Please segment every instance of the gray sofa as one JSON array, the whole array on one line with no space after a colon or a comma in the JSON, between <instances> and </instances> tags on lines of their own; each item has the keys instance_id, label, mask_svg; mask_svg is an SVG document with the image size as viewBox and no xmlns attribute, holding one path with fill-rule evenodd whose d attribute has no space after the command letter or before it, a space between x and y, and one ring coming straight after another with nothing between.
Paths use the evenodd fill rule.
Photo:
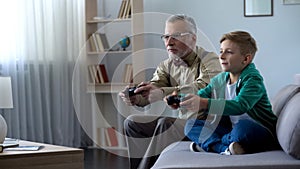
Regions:
<instances>
[{"instance_id":1,"label":"gray sofa","mask_svg":"<svg viewBox=\"0 0 300 169\"><path fill-rule=\"evenodd\" d=\"M172 168L170 169L183 168L188 168L215 169L219 168L226 169L232 169L237 168L250 169L254 168L259 169L300 169L300 85L287 85L279 91L275 97L271 100L274 112L278 116L277 129L277 134L278 140L282 148L282 150L269 151L265 152L250 154L225 156L227 155L220 155L216 153L202 152L192 152L188 149L191 142L185 141L174 143L165 148L152 168L153 169Z\"/></svg>"}]
</instances>

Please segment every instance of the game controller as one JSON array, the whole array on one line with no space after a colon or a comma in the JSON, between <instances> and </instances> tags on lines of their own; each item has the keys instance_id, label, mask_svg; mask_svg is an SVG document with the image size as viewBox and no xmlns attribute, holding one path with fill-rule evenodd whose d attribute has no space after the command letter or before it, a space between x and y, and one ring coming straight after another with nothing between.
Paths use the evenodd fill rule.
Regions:
<instances>
[{"instance_id":1,"label":"game controller","mask_svg":"<svg viewBox=\"0 0 300 169\"><path fill-rule=\"evenodd\" d=\"M144 91L141 91L137 93L133 92L138 88L146 85L144 84L145 85L140 85L132 87L127 88L126 92L125 90L125 94L128 98L128 96L131 97L137 95L135 94L140 94Z\"/></svg>"},{"instance_id":2,"label":"game controller","mask_svg":"<svg viewBox=\"0 0 300 169\"><path fill-rule=\"evenodd\" d=\"M127 93L129 97L136 95L136 94L138 94L133 92L138 88L136 87L132 87L128 88L128 90L124 93Z\"/></svg>"},{"instance_id":3,"label":"game controller","mask_svg":"<svg viewBox=\"0 0 300 169\"><path fill-rule=\"evenodd\" d=\"M171 95L166 98L167 102L167 104L171 106L176 109L180 107L180 102L183 100L184 96L182 95Z\"/></svg>"},{"instance_id":4,"label":"game controller","mask_svg":"<svg viewBox=\"0 0 300 169\"><path fill-rule=\"evenodd\" d=\"M167 97L167 104L170 105L179 105L180 101L181 101L180 96L176 95L171 95Z\"/></svg>"}]
</instances>

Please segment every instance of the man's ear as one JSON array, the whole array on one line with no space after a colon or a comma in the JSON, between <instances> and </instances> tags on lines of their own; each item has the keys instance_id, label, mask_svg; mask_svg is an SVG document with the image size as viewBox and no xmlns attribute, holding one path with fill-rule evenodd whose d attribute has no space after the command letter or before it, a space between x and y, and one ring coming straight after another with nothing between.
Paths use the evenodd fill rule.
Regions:
<instances>
[{"instance_id":1,"label":"man's ear","mask_svg":"<svg viewBox=\"0 0 300 169\"><path fill-rule=\"evenodd\" d=\"M195 42L197 39L197 35L192 34L194 35L192 37Z\"/></svg>"}]
</instances>

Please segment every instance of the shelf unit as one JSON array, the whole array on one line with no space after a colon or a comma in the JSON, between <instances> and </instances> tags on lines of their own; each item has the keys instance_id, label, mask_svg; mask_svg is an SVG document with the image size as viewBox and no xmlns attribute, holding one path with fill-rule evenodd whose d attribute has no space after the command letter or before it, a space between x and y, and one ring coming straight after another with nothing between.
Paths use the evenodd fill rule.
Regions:
<instances>
[{"instance_id":1,"label":"shelf unit","mask_svg":"<svg viewBox=\"0 0 300 169\"><path fill-rule=\"evenodd\" d=\"M86 66L94 64L105 64L109 79L109 83L92 83L92 82L87 74L87 93L91 94L92 100L91 104L93 113L93 139L96 143L95 145L104 145L101 147L112 150L127 150L126 143L122 143L117 147L111 147L105 146L104 144L105 140L103 134L99 133L97 129L109 126L115 127L119 132L123 132L123 122L124 118L119 111L121 109L125 111L124 105L118 97L118 92L124 89L129 84L123 83L122 78L125 64L130 63L132 64L133 78L133 83L139 83L145 80L145 73L141 71L145 67L143 51L144 47L144 39L143 35L144 31L143 4L143 0L129 0L131 7L131 17L124 19L117 19L117 17L112 16L113 19L110 18L106 19L94 19L94 17L99 17L100 12L102 16L106 16L105 12L99 10L101 6L105 10L105 3L111 0L85 0L85 5L86 25L85 30L86 42L90 41L88 36L96 32L106 33L108 40L110 42L110 47L115 48L118 44L118 39L122 38L122 33L130 37L130 47L125 51L117 50L119 51L92 52L88 46L86 49ZM119 3L114 2L118 10L123 0L119 0ZM115 11L116 14L120 11Z\"/></svg>"},{"instance_id":2,"label":"shelf unit","mask_svg":"<svg viewBox=\"0 0 300 169\"><path fill-rule=\"evenodd\" d=\"M116 18L114 19L92 19L97 16L99 12L97 7L99 7L98 0L85 0L86 5L86 40L88 41L90 35L94 33L100 29L102 25L112 24L125 23L129 23L130 31L130 38L131 51L119 51L97 52L91 52L87 47L87 53L88 57L92 55L97 55L101 58L102 57L98 55L106 55L104 56L111 55L131 55L131 62L133 66L133 74L136 75L133 80L134 83L138 83L145 80L145 76L144 72L138 70L143 70L144 66L144 59L143 52L140 51L144 49L144 39L143 35L144 31L144 25L143 27L144 20L142 12L143 12L143 0L127 0L131 2L131 18L121 19ZM87 63L90 64L95 63L96 59L87 59ZM118 4L115 5L119 7L121 4L122 0L120 0ZM112 46L118 45L116 40L115 40ZM122 29L118 32L123 32L124 26ZM98 88L100 88L101 84L97 84ZM116 38L120 39L123 37L118 37ZM106 0L102 0L103 2L108 1ZM107 85L104 85L104 88L106 88ZM115 13L119 13L116 10ZM119 81L115 83L120 83ZM104 3L100 4L103 5ZM111 74L110 72L107 73ZM107 37L110 38L110 36Z\"/></svg>"},{"instance_id":3,"label":"shelf unit","mask_svg":"<svg viewBox=\"0 0 300 169\"><path fill-rule=\"evenodd\" d=\"M109 93L107 94L112 93L117 93L125 88L128 84L124 83L106 83L102 84L88 84L87 87L87 92L90 93Z\"/></svg>"}]
</instances>

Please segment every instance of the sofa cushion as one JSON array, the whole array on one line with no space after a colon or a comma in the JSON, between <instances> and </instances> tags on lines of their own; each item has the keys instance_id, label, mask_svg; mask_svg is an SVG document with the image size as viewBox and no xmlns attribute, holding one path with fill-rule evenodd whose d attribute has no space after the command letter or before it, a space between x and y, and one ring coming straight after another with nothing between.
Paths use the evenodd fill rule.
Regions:
<instances>
[{"instance_id":1,"label":"sofa cushion","mask_svg":"<svg viewBox=\"0 0 300 169\"><path fill-rule=\"evenodd\" d=\"M300 169L300 161L288 155L282 150L277 150L258 153L241 155L232 155L230 156L207 152L192 152L188 149L191 142L187 141L183 141L174 143L165 148L152 168L153 169L183 169L181 168L190 169L251 169L255 168L262 169L271 169L269 168L278 169Z\"/></svg>"},{"instance_id":2,"label":"sofa cushion","mask_svg":"<svg viewBox=\"0 0 300 169\"><path fill-rule=\"evenodd\" d=\"M282 88L275 96L275 97L271 99L273 111L278 117L280 113L285 105L296 93L300 92L300 85L291 84Z\"/></svg>"},{"instance_id":3,"label":"sofa cushion","mask_svg":"<svg viewBox=\"0 0 300 169\"><path fill-rule=\"evenodd\" d=\"M300 159L300 145L299 147L300 141L300 93L297 93L288 101L282 110L279 116L277 124L277 134L278 140L283 150L288 154L298 159Z\"/></svg>"}]
</instances>

